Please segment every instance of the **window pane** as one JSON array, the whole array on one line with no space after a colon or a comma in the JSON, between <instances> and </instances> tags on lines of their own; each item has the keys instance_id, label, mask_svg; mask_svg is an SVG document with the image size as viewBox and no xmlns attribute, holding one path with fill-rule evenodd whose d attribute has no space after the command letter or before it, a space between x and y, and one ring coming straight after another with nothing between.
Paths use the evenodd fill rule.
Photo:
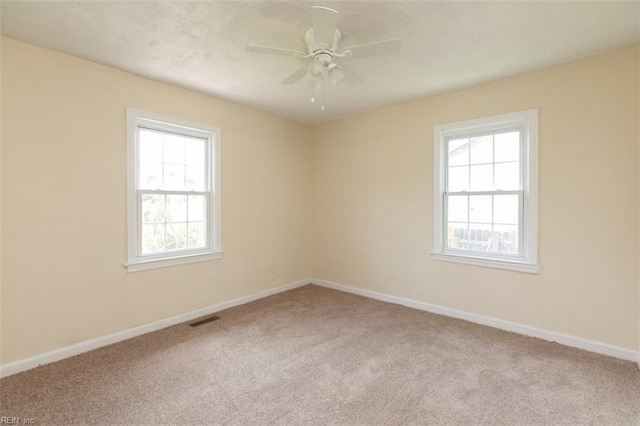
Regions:
<instances>
[{"instance_id":1,"label":"window pane","mask_svg":"<svg viewBox=\"0 0 640 426\"><path fill-rule=\"evenodd\" d=\"M139 134L139 157L140 161L149 162L163 162L163 149L162 134L157 132L144 129L140 129Z\"/></svg>"},{"instance_id":2,"label":"window pane","mask_svg":"<svg viewBox=\"0 0 640 426\"><path fill-rule=\"evenodd\" d=\"M139 168L139 178L138 187L141 189L158 189L162 187L163 167L162 163L148 162L141 162Z\"/></svg>"},{"instance_id":3,"label":"window pane","mask_svg":"<svg viewBox=\"0 0 640 426\"><path fill-rule=\"evenodd\" d=\"M510 162L506 163L501 163L495 164L495 183L496 189L507 190L516 190L520 188L520 180L519 176L520 170L518 162Z\"/></svg>"},{"instance_id":4,"label":"window pane","mask_svg":"<svg viewBox=\"0 0 640 426\"><path fill-rule=\"evenodd\" d=\"M468 248L468 239L469 235L467 223L462 223L448 222L447 247L452 248Z\"/></svg>"},{"instance_id":5,"label":"window pane","mask_svg":"<svg viewBox=\"0 0 640 426\"><path fill-rule=\"evenodd\" d=\"M167 223L166 228L166 250L172 250L183 249L187 248L187 223Z\"/></svg>"},{"instance_id":6,"label":"window pane","mask_svg":"<svg viewBox=\"0 0 640 426\"><path fill-rule=\"evenodd\" d=\"M491 135L479 137L470 138L470 160L471 164L489 163L493 162L493 136Z\"/></svg>"},{"instance_id":7,"label":"window pane","mask_svg":"<svg viewBox=\"0 0 640 426\"><path fill-rule=\"evenodd\" d=\"M518 195L496 195L494 198L494 223L501 224L518 224L519 212L519 199Z\"/></svg>"},{"instance_id":8,"label":"window pane","mask_svg":"<svg viewBox=\"0 0 640 426\"><path fill-rule=\"evenodd\" d=\"M493 165L489 164L490 165L481 165L471 166L470 169L471 176L470 177L470 189L473 191L480 191L493 190Z\"/></svg>"},{"instance_id":9,"label":"window pane","mask_svg":"<svg viewBox=\"0 0 640 426\"><path fill-rule=\"evenodd\" d=\"M147 194L142 194L142 223L164 223L165 217L165 195Z\"/></svg>"},{"instance_id":10,"label":"window pane","mask_svg":"<svg viewBox=\"0 0 640 426\"><path fill-rule=\"evenodd\" d=\"M492 227L491 224L470 224L469 235L469 246L468 248L472 250L485 251L489 249L489 245L491 241L491 231Z\"/></svg>"},{"instance_id":11,"label":"window pane","mask_svg":"<svg viewBox=\"0 0 640 426\"><path fill-rule=\"evenodd\" d=\"M185 174L184 165L164 164L164 185L163 189L168 190L185 190Z\"/></svg>"},{"instance_id":12,"label":"window pane","mask_svg":"<svg viewBox=\"0 0 640 426\"><path fill-rule=\"evenodd\" d=\"M448 196L448 220L456 222L468 222L468 196Z\"/></svg>"},{"instance_id":13,"label":"window pane","mask_svg":"<svg viewBox=\"0 0 640 426\"><path fill-rule=\"evenodd\" d=\"M188 221L191 222L204 221L205 217L205 196L188 196Z\"/></svg>"},{"instance_id":14,"label":"window pane","mask_svg":"<svg viewBox=\"0 0 640 426\"><path fill-rule=\"evenodd\" d=\"M142 254L149 254L164 251L164 224L142 224L142 239L141 244Z\"/></svg>"},{"instance_id":15,"label":"window pane","mask_svg":"<svg viewBox=\"0 0 640 426\"><path fill-rule=\"evenodd\" d=\"M469 167L465 166L460 166L456 167L450 167L448 175L448 192L455 192L468 190L469 182Z\"/></svg>"},{"instance_id":16,"label":"window pane","mask_svg":"<svg viewBox=\"0 0 640 426\"><path fill-rule=\"evenodd\" d=\"M187 222L187 195L166 195L166 222Z\"/></svg>"},{"instance_id":17,"label":"window pane","mask_svg":"<svg viewBox=\"0 0 640 426\"><path fill-rule=\"evenodd\" d=\"M518 225L495 225L494 228L492 246L492 251L509 254L518 254Z\"/></svg>"},{"instance_id":18,"label":"window pane","mask_svg":"<svg viewBox=\"0 0 640 426\"><path fill-rule=\"evenodd\" d=\"M200 139L185 139L185 160L187 165L204 166L205 162L205 141Z\"/></svg>"},{"instance_id":19,"label":"window pane","mask_svg":"<svg viewBox=\"0 0 640 426\"><path fill-rule=\"evenodd\" d=\"M184 138L180 136L168 134L164 133L164 162L166 163L183 165L185 162L185 145Z\"/></svg>"},{"instance_id":20,"label":"window pane","mask_svg":"<svg viewBox=\"0 0 640 426\"><path fill-rule=\"evenodd\" d=\"M450 140L448 143L448 154L449 152L448 165L450 166L461 165L465 165L469 164L469 148L468 139L464 138L466 139Z\"/></svg>"},{"instance_id":21,"label":"window pane","mask_svg":"<svg viewBox=\"0 0 640 426\"><path fill-rule=\"evenodd\" d=\"M515 161L519 161L520 141L520 132L512 132L495 135L495 162Z\"/></svg>"},{"instance_id":22,"label":"window pane","mask_svg":"<svg viewBox=\"0 0 640 426\"><path fill-rule=\"evenodd\" d=\"M203 222L189 222L188 225L188 248L202 248L206 246L205 231L205 227Z\"/></svg>"},{"instance_id":23,"label":"window pane","mask_svg":"<svg viewBox=\"0 0 640 426\"><path fill-rule=\"evenodd\" d=\"M186 166L186 181L185 188L189 190L200 191L205 191L205 168L200 166Z\"/></svg>"},{"instance_id":24,"label":"window pane","mask_svg":"<svg viewBox=\"0 0 640 426\"><path fill-rule=\"evenodd\" d=\"M469 221L477 223L486 223L490 224L492 220L492 195L483 195L481 196L470 196L470 209L469 213L470 217Z\"/></svg>"}]
</instances>

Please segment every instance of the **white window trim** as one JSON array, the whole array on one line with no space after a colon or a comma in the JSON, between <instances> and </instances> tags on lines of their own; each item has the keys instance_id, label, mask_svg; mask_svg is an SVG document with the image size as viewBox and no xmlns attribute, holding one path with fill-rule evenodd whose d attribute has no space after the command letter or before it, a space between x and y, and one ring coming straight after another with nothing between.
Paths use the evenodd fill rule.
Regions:
<instances>
[{"instance_id":1,"label":"white window trim","mask_svg":"<svg viewBox=\"0 0 640 426\"><path fill-rule=\"evenodd\" d=\"M221 187L220 156L220 128L131 108L127 108L127 209L128 261L124 266L128 272L134 272L193 263L218 259L222 258L223 253L221 245ZM208 214L208 234L209 246L204 249L140 256L138 252L139 234L138 213L139 209L138 200L136 164L138 156L136 138L136 129L141 124L147 124L159 129L179 129L181 133L209 138L209 167L214 167L210 177L213 182L207 182L211 193L209 197Z\"/></svg>"},{"instance_id":2,"label":"white window trim","mask_svg":"<svg viewBox=\"0 0 640 426\"><path fill-rule=\"evenodd\" d=\"M433 144L434 150L434 181L433 204L434 208L433 225L433 249L432 256L434 260L516 271L535 274L540 271L537 257L538 221L538 108L524 111L434 126ZM443 203L445 186L444 154L444 145L447 137L462 134L496 130L515 126L524 126L523 160L525 171L523 178L524 199L523 246L523 256L516 258L509 256L490 255L484 256L478 253L447 250L444 244L444 207Z\"/></svg>"}]
</instances>

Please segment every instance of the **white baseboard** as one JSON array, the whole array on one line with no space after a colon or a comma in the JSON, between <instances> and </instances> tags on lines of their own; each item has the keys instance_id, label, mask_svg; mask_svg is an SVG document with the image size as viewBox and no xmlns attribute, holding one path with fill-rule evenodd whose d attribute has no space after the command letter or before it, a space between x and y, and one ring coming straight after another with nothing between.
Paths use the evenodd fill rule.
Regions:
<instances>
[{"instance_id":1,"label":"white baseboard","mask_svg":"<svg viewBox=\"0 0 640 426\"><path fill-rule=\"evenodd\" d=\"M446 316L465 320L471 322L549 341L556 342L560 344L614 357L620 359L640 363L640 353L627 349L585 339L515 323L440 306L376 292L333 282L312 278L311 282L317 285L366 297L382 301L401 305Z\"/></svg>"},{"instance_id":2,"label":"white baseboard","mask_svg":"<svg viewBox=\"0 0 640 426\"><path fill-rule=\"evenodd\" d=\"M144 334L148 333L218 312L226 309L244 304L282 292L296 288L310 283L311 279L305 279L282 286L199 309L117 332L107 335L70 345L65 347L0 366L0 378L8 376L34 368L39 366L57 361Z\"/></svg>"},{"instance_id":3,"label":"white baseboard","mask_svg":"<svg viewBox=\"0 0 640 426\"><path fill-rule=\"evenodd\" d=\"M282 286L178 315L89 340L0 366L0 378L8 376L105 346L191 320L250 302L305 285L309 283L374 299L460 319L528 336L535 337L569 346L626 360L640 363L640 354L631 350L532 327L484 316L435 305L358 288L314 278L308 278Z\"/></svg>"}]
</instances>

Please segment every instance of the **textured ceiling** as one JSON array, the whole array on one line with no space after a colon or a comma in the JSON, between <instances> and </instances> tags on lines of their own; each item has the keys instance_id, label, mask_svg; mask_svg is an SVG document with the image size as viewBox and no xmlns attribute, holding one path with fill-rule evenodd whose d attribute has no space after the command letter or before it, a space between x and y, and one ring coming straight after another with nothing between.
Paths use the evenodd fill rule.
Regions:
<instances>
[{"instance_id":1,"label":"textured ceiling","mask_svg":"<svg viewBox=\"0 0 640 426\"><path fill-rule=\"evenodd\" d=\"M337 2L277 1L121 1L2 1L0 10L3 35L92 60L151 78L188 88L305 123L322 123L336 118L453 90L638 44L638 2L595 1L468 1L341 1ZM402 39L402 54L398 56L350 61L350 67L365 78L365 82L355 87L327 85L325 95L326 111L310 102L311 88L304 79L291 86L280 85L281 81L303 65L302 59L245 52L247 43L304 50L303 34L311 25L311 7L314 3L339 10L338 28L344 33L341 47L397 37Z\"/></svg>"}]
</instances>

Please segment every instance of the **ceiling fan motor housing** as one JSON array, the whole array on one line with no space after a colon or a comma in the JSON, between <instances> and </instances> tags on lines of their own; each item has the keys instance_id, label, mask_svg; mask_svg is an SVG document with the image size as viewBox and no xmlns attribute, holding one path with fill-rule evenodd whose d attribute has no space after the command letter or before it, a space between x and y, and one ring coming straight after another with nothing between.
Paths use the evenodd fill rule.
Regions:
<instances>
[{"instance_id":1,"label":"ceiling fan motor housing","mask_svg":"<svg viewBox=\"0 0 640 426\"><path fill-rule=\"evenodd\" d=\"M324 50L319 52L314 55L314 61L320 62L323 66L327 66L332 63L332 56L330 51Z\"/></svg>"}]
</instances>

